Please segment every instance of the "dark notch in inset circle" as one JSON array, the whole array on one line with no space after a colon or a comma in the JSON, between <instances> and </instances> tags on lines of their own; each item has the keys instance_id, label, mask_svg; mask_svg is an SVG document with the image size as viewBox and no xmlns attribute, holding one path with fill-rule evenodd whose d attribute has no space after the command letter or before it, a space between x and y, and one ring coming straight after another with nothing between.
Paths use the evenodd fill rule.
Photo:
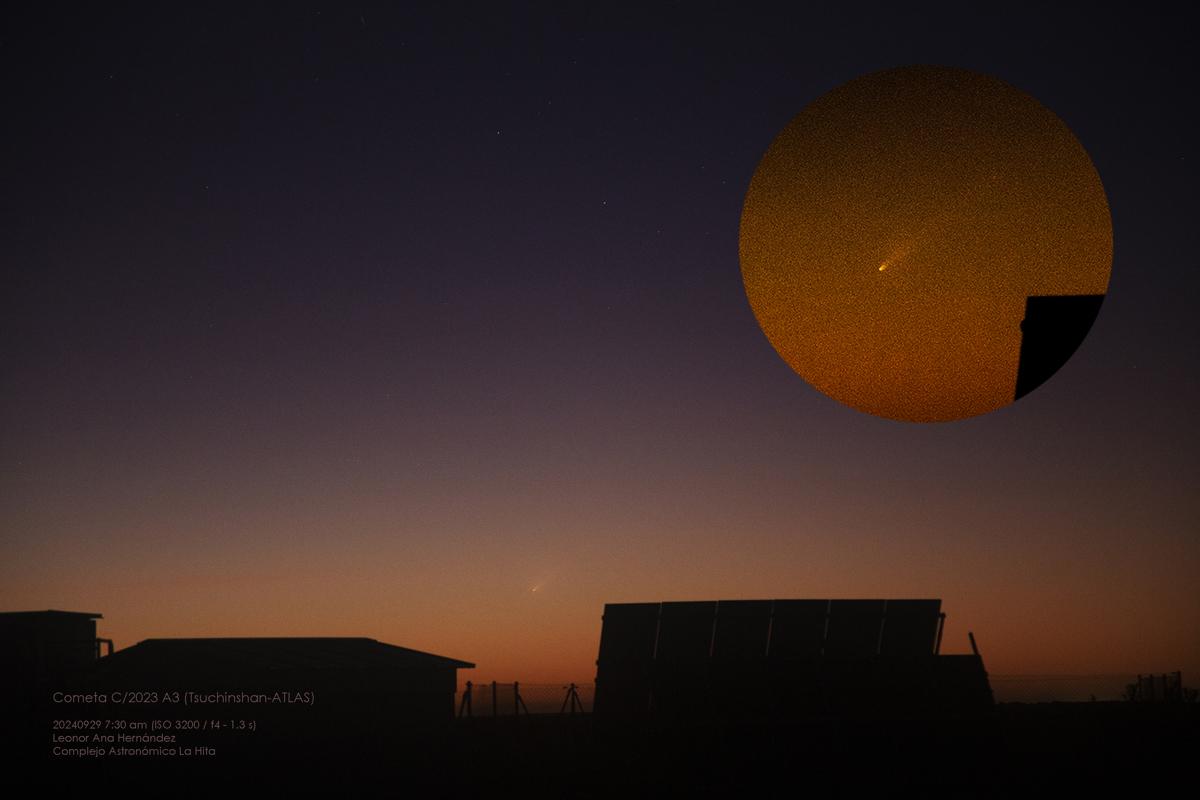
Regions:
<instances>
[{"instance_id":1,"label":"dark notch in inset circle","mask_svg":"<svg viewBox=\"0 0 1200 800\"><path fill-rule=\"evenodd\" d=\"M1024 319L1020 325L1022 335L1014 400L1019 399L1044 383L1067 362L1086 337L1098 314L1105 295L1063 295L1059 296L1027 296Z\"/></svg>"}]
</instances>

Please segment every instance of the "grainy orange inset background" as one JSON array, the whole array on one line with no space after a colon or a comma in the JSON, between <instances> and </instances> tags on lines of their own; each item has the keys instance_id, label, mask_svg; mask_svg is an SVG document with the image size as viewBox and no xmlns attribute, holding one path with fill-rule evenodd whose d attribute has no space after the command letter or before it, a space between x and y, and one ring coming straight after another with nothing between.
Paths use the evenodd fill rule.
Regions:
<instances>
[{"instance_id":1,"label":"grainy orange inset background","mask_svg":"<svg viewBox=\"0 0 1200 800\"><path fill-rule=\"evenodd\" d=\"M784 360L818 390L850 406L875 415L909 421L947 421L985 413L1013 402L1025 298L1037 294L1105 294L1113 261L1111 221L1103 185L1083 146L1057 116L1026 94L994 78L964 70L933 66L910 66L871 74L842 85L806 107L775 139L756 170L745 199L740 235L740 253L745 290L761 327Z\"/></svg>"}]
</instances>

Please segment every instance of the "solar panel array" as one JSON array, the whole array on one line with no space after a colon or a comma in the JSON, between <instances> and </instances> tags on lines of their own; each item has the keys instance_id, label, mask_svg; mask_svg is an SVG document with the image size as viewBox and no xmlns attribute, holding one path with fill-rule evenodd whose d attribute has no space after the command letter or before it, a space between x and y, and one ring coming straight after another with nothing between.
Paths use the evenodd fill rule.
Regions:
<instances>
[{"instance_id":1,"label":"solar panel array","mask_svg":"<svg viewBox=\"0 0 1200 800\"><path fill-rule=\"evenodd\" d=\"M806 692L805 665L836 660L845 675L871 668L853 665L858 661L885 661L935 655L942 617L940 600L820 600L782 599L618 604L605 605L597 668L597 708L613 714L643 713L649 710L679 715L696 706L695 698L705 687L774 680L781 664L796 693ZM814 665L814 674L828 674ZM744 695L736 704L745 706Z\"/></svg>"}]
</instances>

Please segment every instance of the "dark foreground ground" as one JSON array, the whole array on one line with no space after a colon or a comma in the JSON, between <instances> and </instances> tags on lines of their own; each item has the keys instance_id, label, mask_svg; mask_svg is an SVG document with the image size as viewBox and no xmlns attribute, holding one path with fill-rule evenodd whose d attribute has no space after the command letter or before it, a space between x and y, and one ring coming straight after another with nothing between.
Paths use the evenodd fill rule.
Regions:
<instances>
[{"instance_id":1,"label":"dark foreground ground","mask_svg":"<svg viewBox=\"0 0 1200 800\"><path fill-rule=\"evenodd\" d=\"M1073 797L1100 791L1133 797L1191 796L1195 789L1200 738L1200 705L1138 705L1126 703L1076 703L1072 704L1002 704L984 717L939 720L815 719L787 724L652 726L641 724L604 725L589 717L530 716L462 720L442 730L418 734L313 736L223 734L216 755L184 757L50 757L49 732L38 742L8 741L6 783L22 772L34 781L23 796L83 796L100 790L133 797L297 795L424 797L666 797L899 797Z\"/></svg>"}]
</instances>

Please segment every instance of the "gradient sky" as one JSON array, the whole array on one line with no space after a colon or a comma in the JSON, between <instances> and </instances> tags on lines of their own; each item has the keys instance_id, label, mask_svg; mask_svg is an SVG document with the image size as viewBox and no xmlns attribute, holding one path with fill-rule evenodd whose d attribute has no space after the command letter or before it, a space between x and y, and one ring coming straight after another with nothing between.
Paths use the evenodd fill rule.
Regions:
<instances>
[{"instance_id":1,"label":"gradient sky","mask_svg":"<svg viewBox=\"0 0 1200 800\"><path fill-rule=\"evenodd\" d=\"M1194 49L1180 21L1141 6L1118 15L1028 9L927 11L856 7L783 17L724 4L616 12L601 4L538 13L418 7L388 11L345 5L279 11L84 8L66 16L9 16L0 34L7 121L0 332L0 609L94 610L119 648L154 635L360 635L477 662L476 680L592 680L604 602L787 597L941 597L949 615L944 651L963 652L971 629L993 673L1200 671L1197 288ZM1113 217L1114 259L1108 297L1087 341L1051 381L1012 407L961 422L925 426L870 417L819 394L782 362L759 328L744 294L738 256L738 225L748 181L773 137L809 102L858 74L910 63L941 63L996 75L1051 107L1082 141L1104 182Z\"/></svg>"}]
</instances>

